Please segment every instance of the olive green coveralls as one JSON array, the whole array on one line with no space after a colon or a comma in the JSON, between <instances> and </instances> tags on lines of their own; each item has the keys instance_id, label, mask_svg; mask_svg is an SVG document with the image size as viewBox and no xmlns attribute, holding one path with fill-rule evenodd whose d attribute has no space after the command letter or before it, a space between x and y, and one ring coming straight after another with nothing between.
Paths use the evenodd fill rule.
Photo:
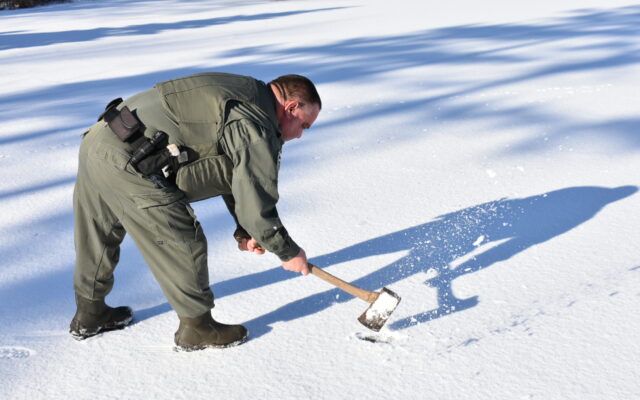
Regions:
<instances>
[{"instance_id":1,"label":"olive green coveralls","mask_svg":"<svg viewBox=\"0 0 640 400\"><path fill-rule=\"evenodd\" d=\"M286 261L297 255L301 249L290 237L280 221L276 208L278 198L277 181L282 140L275 112L275 99L267 84L249 77L218 73L205 73L160 83L153 88L125 100L118 108L126 106L142 121L144 135L150 137L158 131L167 132L170 143L188 147L198 154L197 160L179 168L175 180L176 186L159 188L129 164L130 155L135 150L130 143L120 141L104 121L99 121L85 133L80 148L78 172L73 198L76 259L74 286L77 295L92 300L106 298L114 284L114 270L119 259L119 247L127 232L131 236L171 305L181 317L198 317L213 308L213 294L209 286L207 256L207 240L189 202L222 195L236 223L262 246Z\"/></svg>"}]
</instances>

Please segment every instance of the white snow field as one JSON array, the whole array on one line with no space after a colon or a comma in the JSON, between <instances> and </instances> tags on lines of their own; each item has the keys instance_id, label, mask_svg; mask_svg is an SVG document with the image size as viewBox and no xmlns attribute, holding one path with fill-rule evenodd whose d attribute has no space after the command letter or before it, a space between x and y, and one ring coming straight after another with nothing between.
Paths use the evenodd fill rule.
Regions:
<instances>
[{"instance_id":1,"label":"white snow field","mask_svg":"<svg viewBox=\"0 0 640 400\"><path fill-rule=\"evenodd\" d=\"M112 0L75 2L0 13L0 399L640 399L640 5L632 1L379 1L375 0L243 1ZM216 298L214 319L247 324L251 340L236 348L185 353L173 351L173 336L179 322L131 240L125 240L109 305L131 305L137 317L131 327L78 342L67 333L75 308L72 284L74 262L72 196L81 133L92 124L109 100L148 89L159 81L207 70L251 75L266 81L288 72L306 75L316 82L323 100L323 112L303 138L286 144L281 166L279 212L289 232L319 267L368 290L390 289L403 298L381 333L370 332L356 321L369 305L312 276L303 277L283 270L276 256L239 253L232 237L234 225L221 200L211 199L193 205L209 239L210 278Z\"/></svg>"}]
</instances>

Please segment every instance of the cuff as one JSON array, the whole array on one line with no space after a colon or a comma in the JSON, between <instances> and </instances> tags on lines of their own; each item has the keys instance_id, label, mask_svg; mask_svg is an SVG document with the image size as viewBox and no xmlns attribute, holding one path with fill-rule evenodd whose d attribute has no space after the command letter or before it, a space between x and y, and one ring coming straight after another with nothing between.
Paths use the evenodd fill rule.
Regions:
<instances>
[{"instance_id":1,"label":"cuff","mask_svg":"<svg viewBox=\"0 0 640 400\"><path fill-rule=\"evenodd\" d=\"M280 259L283 262L289 261L293 258L298 255L301 249L296 243L291 240L290 241L289 246L287 246L283 249L282 250L277 252L276 254Z\"/></svg>"},{"instance_id":2,"label":"cuff","mask_svg":"<svg viewBox=\"0 0 640 400\"><path fill-rule=\"evenodd\" d=\"M251 239L251 236L245 229L238 225L236 229L233 234L234 239L239 243L244 239Z\"/></svg>"}]
</instances>

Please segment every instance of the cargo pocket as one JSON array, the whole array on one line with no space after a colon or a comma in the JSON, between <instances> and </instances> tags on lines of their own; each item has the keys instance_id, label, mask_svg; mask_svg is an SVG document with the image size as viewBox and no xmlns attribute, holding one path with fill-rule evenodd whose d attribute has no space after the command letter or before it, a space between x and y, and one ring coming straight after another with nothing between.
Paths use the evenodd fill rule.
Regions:
<instances>
[{"instance_id":1,"label":"cargo pocket","mask_svg":"<svg viewBox=\"0 0 640 400\"><path fill-rule=\"evenodd\" d=\"M183 199L185 195L180 190L168 188L169 189L158 189L153 192L148 193L134 194L131 195L137 207L142 209L146 209L151 207L164 206L168 205Z\"/></svg>"},{"instance_id":2,"label":"cargo pocket","mask_svg":"<svg viewBox=\"0 0 640 400\"><path fill-rule=\"evenodd\" d=\"M208 304L212 302L212 295L209 286L209 280L207 260L207 242L203 232L192 208L184 199L184 195L177 189L173 192L165 192L158 190L151 194L135 194L131 196L138 209L135 213L137 218L145 218L141 223L145 225L145 231L139 233L137 242L141 243L155 272L165 284L175 290L174 295L182 297L186 292L202 298L203 303Z\"/></svg>"},{"instance_id":3,"label":"cargo pocket","mask_svg":"<svg viewBox=\"0 0 640 400\"><path fill-rule=\"evenodd\" d=\"M146 193L132 194L131 197L137 208L140 209L140 214L144 216L144 223L147 227L154 235L153 239L156 245L178 244L191 242L195 240L196 236L193 212L189 209L191 208L186 202L182 201L184 194L176 189L156 189L152 192Z\"/></svg>"}]
</instances>

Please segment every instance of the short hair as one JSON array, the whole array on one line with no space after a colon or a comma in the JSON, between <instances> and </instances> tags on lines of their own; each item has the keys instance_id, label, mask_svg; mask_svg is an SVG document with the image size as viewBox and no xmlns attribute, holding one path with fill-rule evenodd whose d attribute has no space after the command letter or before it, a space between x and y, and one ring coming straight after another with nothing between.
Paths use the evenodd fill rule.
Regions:
<instances>
[{"instance_id":1,"label":"short hair","mask_svg":"<svg viewBox=\"0 0 640 400\"><path fill-rule=\"evenodd\" d=\"M311 80L303 76L294 74L288 74L279 77L269 83L277 88L284 100L297 99L304 103L317 104L321 110L322 106L322 102L315 86Z\"/></svg>"}]
</instances>

